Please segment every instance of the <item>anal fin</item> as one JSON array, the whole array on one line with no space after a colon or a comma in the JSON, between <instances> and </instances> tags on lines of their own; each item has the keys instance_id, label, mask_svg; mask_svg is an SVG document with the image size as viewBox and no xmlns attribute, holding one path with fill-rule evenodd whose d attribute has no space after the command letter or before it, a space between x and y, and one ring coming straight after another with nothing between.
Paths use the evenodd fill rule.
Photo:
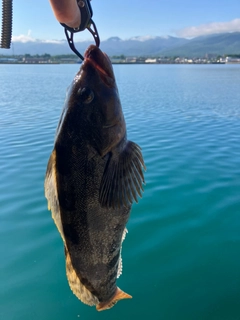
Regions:
<instances>
[{"instance_id":1,"label":"anal fin","mask_svg":"<svg viewBox=\"0 0 240 320\"><path fill-rule=\"evenodd\" d=\"M117 274L117 278L119 278L121 276L123 268L122 262L122 258L121 254L122 250L122 243L124 240L126 236L126 235L128 232L127 228L125 228L122 235L121 245L119 259Z\"/></svg>"}]
</instances>

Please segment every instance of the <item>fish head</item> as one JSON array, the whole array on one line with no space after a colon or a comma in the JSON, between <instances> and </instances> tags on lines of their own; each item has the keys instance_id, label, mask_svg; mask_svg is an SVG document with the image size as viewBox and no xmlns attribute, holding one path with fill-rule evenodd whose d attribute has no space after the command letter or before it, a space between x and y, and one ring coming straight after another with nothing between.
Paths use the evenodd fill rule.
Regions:
<instances>
[{"instance_id":1,"label":"fish head","mask_svg":"<svg viewBox=\"0 0 240 320\"><path fill-rule=\"evenodd\" d=\"M119 144L121 140L125 138L126 134L126 127L114 74L111 62L107 55L101 51L98 47L91 45L85 52L83 63L79 72L74 79L71 96L75 98L71 103L74 107L79 109L80 120L86 137L88 137L88 143L95 147L101 156L105 155L115 146Z\"/></svg>"}]
</instances>

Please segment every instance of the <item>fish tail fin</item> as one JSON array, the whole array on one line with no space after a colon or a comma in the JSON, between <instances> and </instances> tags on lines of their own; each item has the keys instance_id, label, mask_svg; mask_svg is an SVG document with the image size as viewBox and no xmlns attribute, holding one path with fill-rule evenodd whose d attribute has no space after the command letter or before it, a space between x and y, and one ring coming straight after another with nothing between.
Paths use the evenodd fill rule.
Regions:
<instances>
[{"instance_id":1,"label":"fish tail fin","mask_svg":"<svg viewBox=\"0 0 240 320\"><path fill-rule=\"evenodd\" d=\"M108 309L109 309L115 305L119 300L126 299L131 299L132 297L132 296L124 292L119 288L117 287L116 293L115 294L111 300L106 302L102 302L98 304L97 305L96 307L97 311L102 311Z\"/></svg>"}]
</instances>

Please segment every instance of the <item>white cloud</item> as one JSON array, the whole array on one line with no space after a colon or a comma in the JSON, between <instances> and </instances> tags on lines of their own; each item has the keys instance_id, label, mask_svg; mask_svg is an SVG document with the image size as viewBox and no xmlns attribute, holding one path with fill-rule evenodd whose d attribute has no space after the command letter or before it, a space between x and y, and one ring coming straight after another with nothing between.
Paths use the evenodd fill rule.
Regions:
<instances>
[{"instance_id":1,"label":"white cloud","mask_svg":"<svg viewBox=\"0 0 240 320\"><path fill-rule=\"evenodd\" d=\"M48 43L57 44L61 44L65 43L65 40L39 40L43 43Z\"/></svg>"},{"instance_id":2,"label":"white cloud","mask_svg":"<svg viewBox=\"0 0 240 320\"><path fill-rule=\"evenodd\" d=\"M176 31L176 35L187 38L193 38L198 36L214 34L219 33L235 32L240 31L240 19L234 19L234 20L227 22L216 22L205 24L201 24L203 25L189 27Z\"/></svg>"},{"instance_id":3,"label":"white cloud","mask_svg":"<svg viewBox=\"0 0 240 320\"><path fill-rule=\"evenodd\" d=\"M12 41L15 42L20 42L24 43L29 42L34 42L37 40L31 37L31 30L28 30L27 35L24 35L12 36Z\"/></svg>"},{"instance_id":4,"label":"white cloud","mask_svg":"<svg viewBox=\"0 0 240 320\"><path fill-rule=\"evenodd\" d=\"M137 36L126 39L126 40L130 40L143 42L149 40L153 40L158 38L167 39L170 37L168 36L156 36L146 35L144 36Z\"/></svg>"},{"instance_id":5,"label":"white cloud","mask_svg":"<svg viewBox=\"0 0 240 320\"><path fill-rule=\"evenodd\" d=\"M140 36L132 37L128 40L133 40L142 42L145 41L157 38L155 36L147 35L145 36Z\"/></svg>"},{"instance_id":6,"label":"white cloud","mask_svg":"<svg viewBox=\"0 0 240 320\"><path fill-rule=\"evenodd\" d=\"M24 35L12 36L12 41L15 42L27 43L28 42L37 42L48 43L59 44L64 43L64 40L40 40L32 37L31 35L32 31L30 30L29 29L26 35Z\"/></svg>"}]
</instances>

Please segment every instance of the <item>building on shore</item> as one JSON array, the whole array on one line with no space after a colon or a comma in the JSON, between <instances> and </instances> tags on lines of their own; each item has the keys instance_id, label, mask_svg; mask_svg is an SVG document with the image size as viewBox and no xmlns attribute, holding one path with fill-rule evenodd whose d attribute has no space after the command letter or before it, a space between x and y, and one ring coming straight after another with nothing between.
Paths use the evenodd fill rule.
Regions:
<instances>
[{"instance_id":1,"label":"building on shore","mask_svg":"<svg viewBox=\"0 0 240 320\"><path fill-rule=\"evenodd\" d=\"M239 65L240 61L240 58L233 57L229 57L227 56L225 60L226 63L230 64L234 64L238 63Z\"/></svg>"}]
</instances>

